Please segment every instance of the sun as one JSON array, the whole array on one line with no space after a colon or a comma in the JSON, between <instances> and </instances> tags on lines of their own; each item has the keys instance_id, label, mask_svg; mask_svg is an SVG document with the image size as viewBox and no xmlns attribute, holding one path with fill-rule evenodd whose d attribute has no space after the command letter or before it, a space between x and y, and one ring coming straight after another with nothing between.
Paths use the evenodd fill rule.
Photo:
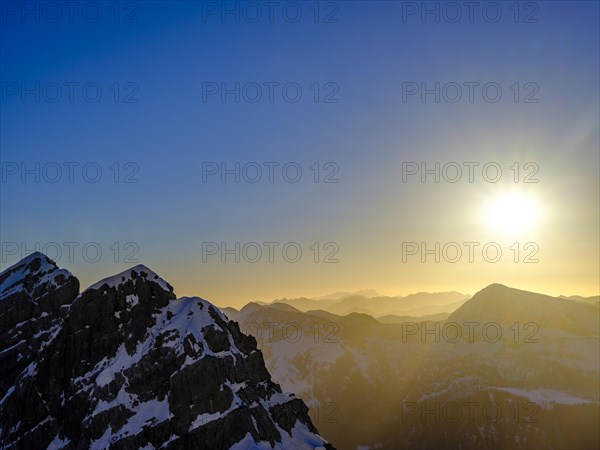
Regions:
<instances>
[{"instance_id":1,"label":"sun","mask_svg":"<svg viewBox=\"0 0 600 450\"><path fill-rule=\"evenodd\" d=\"M488 226L496 232L511 236L520 235L535 229L540 217L540 210L539 203L533 196L517 192L511 192L499 195L491 199L487 205L485 213L485 218Z\"/></svg>"}]
</instances>

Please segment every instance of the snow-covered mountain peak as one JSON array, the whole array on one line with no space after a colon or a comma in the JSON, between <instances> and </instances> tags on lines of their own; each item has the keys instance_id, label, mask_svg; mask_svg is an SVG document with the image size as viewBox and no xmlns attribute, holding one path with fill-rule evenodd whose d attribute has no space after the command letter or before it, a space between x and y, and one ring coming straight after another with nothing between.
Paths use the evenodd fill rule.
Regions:
<instances>
[{"instance_id":1,"label":"snow-covered mountain peak","mask_svg":"<svg viewBox=\"0 0 600 450\"><path fill-rule=\"evenodd\" d=\"M34 291L41 289L57 288L64 283L65 280L73 277L71 273L64 269L59 269L55 262L42 253L38 252L34 252L0 273L0 300L15 295L20 294L30 298Z\"/></svg>"},{"instance_id":2,"label":"snow-covered mountain peak","mask_svg":"<svg viewBox=\"0 0 600 450\"><path fill-rule=\"evenodd\" d=\"M173 292L173 288L166 281L153 271L143 264L139 264L122 272L103 279L95 283L86 289L86 291L91 290L99 290L105 285L109 288L117 288L121 285L126 283L131 280L135 283L138 278L153 282L159 285L164 290L167 292Z\"/></svg>"}]
</instances>

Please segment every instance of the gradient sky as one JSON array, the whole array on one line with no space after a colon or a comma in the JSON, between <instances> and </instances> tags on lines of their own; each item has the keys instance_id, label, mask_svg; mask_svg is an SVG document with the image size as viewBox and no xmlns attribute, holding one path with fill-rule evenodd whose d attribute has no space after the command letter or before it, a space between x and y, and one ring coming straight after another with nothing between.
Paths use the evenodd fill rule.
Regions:
<instances>
[{"instance_id":1,"label":"gradient sky","mask_svg":"<svg viewBox=\"0 0 600 450\"><path fill-rule=\"evenodd\" d=\"M239 306L248 300L323 295L333 291L372 288L386 294L452 290L473 293L493 282L551 294L597 295L599 291L599 11L598 2L537 2L536 23L515 22L510 2L501 2L503 15L497 23L488 23L477 9L472 24L465 16L456 23L401 16L407 2L337 2L336 23L314 23L313 2L300 2L302 19L290 24L277 9L272 24L265 15L258 23L202 14L216 2L143 2L122 3L123 13L132 12L135 22L116 21L105 3L102 18L94 24L84 20L81 8L75 10L73 24L65 17L55 23L2 12L0 74L2 80L0 219L3 270L26 254L9 252L12 243L24 243L27 251L56 241L64 250L58 264L76 273L84 286L136 264L123 262L128 241L138 245L137 259L159 273L175 287L177 295L199 295L221 305ZM538 223L528 231L510 237L487 225L482 212L495 196L509 189L534 197L542 213ZM499 263L488 263L476 252L474 262L421 262L417 255L402 262L402 242L468 242L497 242L505 251ZM218 255L202 260L203 242L272 242L299 242L304 254L298 263L287 262L276 252L274 262L220 262ZM478 171L472 184L464 176L458 183L402 181L402 163L494 162L504 169L499 183L486 182ZM304 170L299 183L287 183L276 170L276 182L220 182L216 176L202 182L203 163L297 162ZM285 102L277 89L274 102L221 101L217 95L203 102L203 82L228 83L298 82L304 95L297 103ZM504 89L499 102L486 102L478 89L472 104L464 97L459 103L420 101L418 95L403 102L402 83L496 82ZM86 102L78 88L70 104L66 87L57 103L7 93L13 87L71 83L99 83L103 96L97 103ZM40 164L78 162L73 184L64 173L56 184L7 174L12 163ZM515 263L508 247L514 242L538 244L537 264ZM515 183L509 168L514 163L536 162L538 184ZM338 183L313 183L309 165L336 163ZM312 243L336 242L338 263L313 262ZM114 183L109 167L117 162L122 166L131 161L139 168L134 183ZM512 84L535 83L537 103L513 102ZM337 103L313 102L311 84L338 86ZM114 102L114 82L127 94L127 82L139 87L135 103ZM88 163L100 164L104 172L98 184L84 181L80 167ZM97 263L86 261L80 248L97 242L104 254ZM80 242L71 262L63 242ZM121 250L116 264L111 244L117 242ZM321 2L322 15L335 9Z\"/></svg>"}]
</instances>

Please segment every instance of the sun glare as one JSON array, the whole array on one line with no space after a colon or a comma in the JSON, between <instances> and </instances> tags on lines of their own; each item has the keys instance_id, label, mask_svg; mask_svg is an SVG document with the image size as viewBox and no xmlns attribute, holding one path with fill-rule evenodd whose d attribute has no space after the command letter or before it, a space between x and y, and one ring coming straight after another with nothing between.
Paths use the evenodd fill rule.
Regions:
<instances>
[{"instance_id":1,"label":"sun glare","mask_svg":"<svg viewBox=\"0 0 600 450\"><path fill-rule=\"evenodd\" d=\"M509 235L521 234L530 231L535 228L540 216L540 210L538 202L530 196L520 193L510 193L498 196L490 201L487 206L486 217L487 223L494 231Z\"/></svg>"}]
</instances>

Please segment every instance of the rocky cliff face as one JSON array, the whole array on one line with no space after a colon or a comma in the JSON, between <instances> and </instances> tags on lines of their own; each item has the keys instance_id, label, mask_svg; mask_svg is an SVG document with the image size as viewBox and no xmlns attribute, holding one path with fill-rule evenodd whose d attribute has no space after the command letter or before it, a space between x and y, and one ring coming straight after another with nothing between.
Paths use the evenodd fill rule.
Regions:
<instances>
[{"instance_id":1,"label":"rocky cliff face","mask_svg":"<svg viewBox=\"0 0 600 450\"><path fill-rule=\"evenodd\" d=\"M43 255L35 254L0 274L1 353L3 368L0 408L0 445L7 448L126 449L232 449L260 448L301 449L332 448L318 434L308 415L308 407L299 399L283 392L271 379L254 338L241 333L238 325L207 301L194 297L176 298L170 285L145 266L139 266L97 283L78 295L78 281Z\"/></svg>"}]
</instances>

